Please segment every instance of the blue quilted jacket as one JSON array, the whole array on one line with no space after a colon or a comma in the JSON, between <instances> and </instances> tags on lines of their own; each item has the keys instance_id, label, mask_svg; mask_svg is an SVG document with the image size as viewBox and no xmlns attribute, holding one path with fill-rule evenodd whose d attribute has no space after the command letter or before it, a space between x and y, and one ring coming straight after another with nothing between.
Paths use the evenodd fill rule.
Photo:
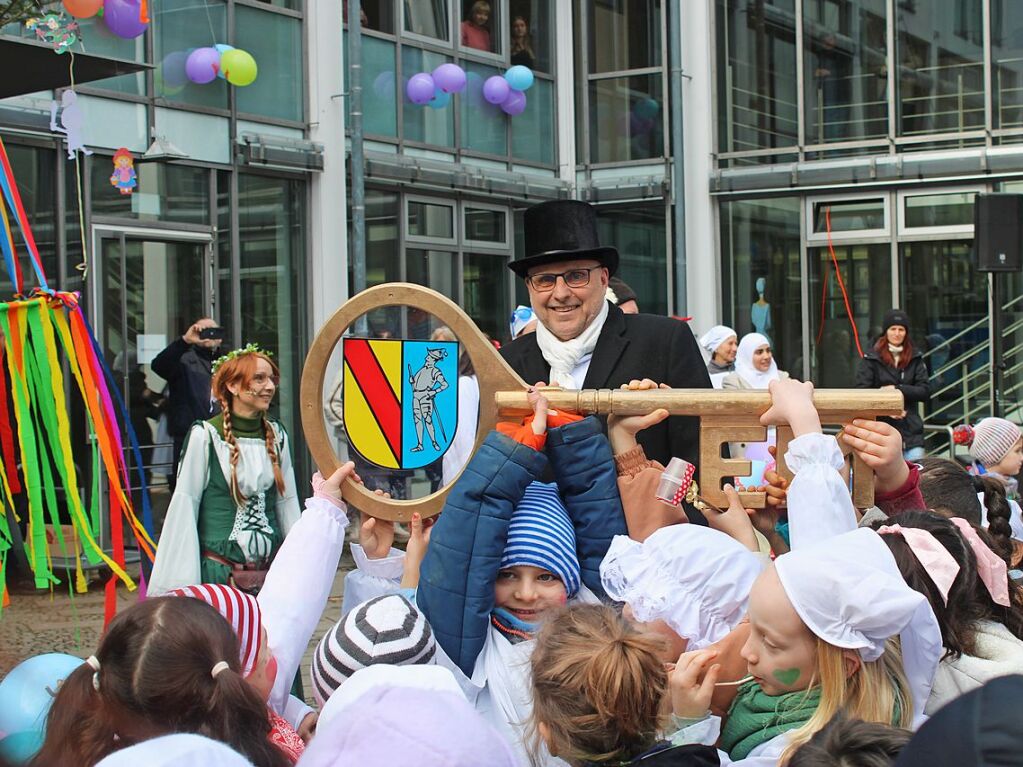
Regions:
<instances>
[{"instance_id":1,"label":"blue quilted jacket","mask_svg":"<svg viewBox=\"0 0 1023 767\"><path fill-rule=\"evenodd\" d=\"M610 446L597 419L590 417L549 431L545 452L538 452L495 431L490 434L456 483L432 532L430 546L422 564L420 582L416 599L443 650L470 677L486 637L494 604L494 588L512 513L529 483L540 478L549 462L562 498L574 526L582 580L599 597L604 598L598 567L614 536L627 533Z\"/></svg>"}]
</instances>

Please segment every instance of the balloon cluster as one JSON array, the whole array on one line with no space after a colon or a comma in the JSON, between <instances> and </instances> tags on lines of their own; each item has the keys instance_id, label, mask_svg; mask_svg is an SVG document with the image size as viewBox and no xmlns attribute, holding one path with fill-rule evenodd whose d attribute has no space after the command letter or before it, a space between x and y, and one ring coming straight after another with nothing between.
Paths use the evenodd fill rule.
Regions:
<instances>
[{"instance_id":1,"label":"balloon cluster","mask_svg":"<svg viewBox=\"0 0 1023 767\"><path fill-rule=\"evenodd\" d=\"M464 70L456 64L446 63L439 66L431 73L421 72L410 77L406 86L406 95L413 104L439 109L446 107L450 102L451 94L463 91L467 83L467 76ZM514 116L520 114L525 110L527 102L524 91L528 90L534 82L534 75L527 66L517 65L508 69L503 76L494 75L482 83L482 96L489 103L500 107L507 115Z\"/></svg>"},{"instance_id":2,"label":"balloon cluster","mask_svg":"<svg viewBox=\"0 0 1023 767\"><path fill-rule=\"evenodd\" d=\"M145 0L63 0L63 7L75 18L90 18L102 12L102 18L109 30L117 36L126 39L134 39L143 34L148 27L149 21Z\"/></svg>"},{"instance_id":3,"label":"balloon cluster","mask_svg":"<svg viewBox=\"0 0 1023 767\"><path fill-rule=\"evenodd\" d=\"M247 86L256 80L258 69L255 59L246 51L224 44L217 44L215 46L196 48L188 52L174 52L165 57L163 64L163 76L165 84L177 87L184 85L186 80L201 85L210 83L219 77L236 86Z\"/></svg>"}]
</instances>

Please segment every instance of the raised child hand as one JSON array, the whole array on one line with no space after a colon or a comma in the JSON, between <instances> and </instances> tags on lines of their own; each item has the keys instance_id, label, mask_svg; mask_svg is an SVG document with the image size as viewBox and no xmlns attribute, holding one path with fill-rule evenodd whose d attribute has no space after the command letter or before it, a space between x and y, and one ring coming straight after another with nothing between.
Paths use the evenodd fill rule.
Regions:
<instances>
[{"instance_id":1,"label":"raised child hand","mask_svg":"<svg viewBox=\"0 0 1023 767\"><path fill-rule=\"evenodd\" d=\"M726 484L723 489L729 502L728 508L722 511L711 507L705 508L705 515L710 527L728 535L752 551L759 552L759 547L750 517L751 512L743 507L738 494L732 485Z\"/></svg>"},{"instance_id":2,"label":"raised child hand","mask_svg":"<svg viewBox=\"0 0 1023 767\"><path fill-rule=\"evenodd\" d=\"M666 409L658 409L644 415L630 416L621 416L609 415L608 420L608 438L614 455L620 455L637 446L636 435L637 433L666 419L670 415ZM620 387L623 390L639 391L659 388L664 389L672 388L665 384L659 385L650 379L634 379Z\"/></svg>"},{"instance_id":3,"label":"raised child hand","mask_svg":"<svg viewBox=\"0 0 1023 767\"><path fill-rule=\"evenodd\" d=\"M432 527L437 517L424 520L419 513L413 513L410 525L410 536L406 546L406 554L403 565L403 573L401 581L401 587L414 589L418 587L420 575L420 567L428 549Z\"/></svg>"},{"instance_id":4,"label":"raised child hand","mask_svg":"<svg viewBox=\"0 0 1023 767\"><path fill-rule=\"evenodd\" d=\"M681 654L669 678L669 687L672 704L672 710L675 716L685 719L696 719L704 717L710 711L710 704L721 667L717 664L707 666L719 655L717 650L705 649Z\"/></svg>"},{"instance_id":5,"label":"raised child hand","mask_svg":"<svg viewBox=\"0 0 1023 767\"><path fill-rule=\"evenodd\" d=\"M359 541L368 559L383 559L388 555L393 545L395 537L395 522L373 517L363 513L363 519L359 533ZM377 489L375 494L384 498L390 498L390 494Z\"/></svg>"},{"instance_id":6,"label":"raised child hand","mask_svg":"<svg viewBox=\"0 0 1023 767\"><path fill-rule=\"evenodd\" d=\"M361 484L361 479L354 471L354 462L348 461L333 472L329 478L324 479L319 471L315 472L311 480L314 496L328 500L343 511L346 507L342 499L341 487L343 483L349 476L355 481Z\"/></svg>"},{"instance_id":7,"label":"raised child hand","mask_svg":"<svg viewBox=\"0 0 1023 767\"><path fill-rule=\"evenodd\" d=\"M799 382L792 379L781 379L770 382L769 386L772 402L771 407L760 417L761 425L781 425L788 424L792 429L796 437L809 433L821 431L821 424L812 399L814 385L810 382Z\"/></svg>"},{"instance_id":8,"label":"raised child hand","mask_svg":"<svg viewBox=\"0 0 1023 767\"><path fill-rule=\"evenodd\" d=\"M900 488L909 477L909 469L903 457L901 434L891 425L883 422L856 418L851 424L845 426L839 438L844 444L851 448L862 461L875 472L875 488L881 492L889 492Z\"/></svg>"}]
</instances>

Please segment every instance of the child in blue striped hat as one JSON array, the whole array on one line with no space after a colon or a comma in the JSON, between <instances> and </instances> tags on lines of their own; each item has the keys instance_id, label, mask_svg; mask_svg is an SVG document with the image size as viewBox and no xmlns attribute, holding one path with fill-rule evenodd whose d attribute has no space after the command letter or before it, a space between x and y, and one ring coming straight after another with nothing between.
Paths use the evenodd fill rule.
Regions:
<instances>
[{"instance_id":1,"label":"child in blue striped hat","mask_svg":"<svg viewBox=\"0 0 1023 767\"><path fill-rule=\"evenodd\" d=\"M564 606L569 598L576 596L580 586L580 568L576 550L575 531L555 484L533 482L526 488L525 493L513 512L494 590L495 606L491 616L491 623L513 643L532 636L537 624L550 609Z\"/></svg>"}]
</instances>

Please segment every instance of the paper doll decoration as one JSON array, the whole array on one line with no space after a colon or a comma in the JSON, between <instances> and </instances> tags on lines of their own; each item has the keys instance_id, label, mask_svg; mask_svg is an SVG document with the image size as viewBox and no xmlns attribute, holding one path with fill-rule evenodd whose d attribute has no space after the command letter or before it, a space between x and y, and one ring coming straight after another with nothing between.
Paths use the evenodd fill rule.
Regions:
<instances>
[{"instance_id":1,"label":"paper doll decoration","mask_svg":"<svg viewBox=\"0 0 1023 767\"><path fill-rule=\"evenodd\" d=\"M51 102L51 108L50 131L66 134L68 159L74 159L79 149L86 155L91 155L93 151L87 150L82 133L84 125L84 115L81 108L77 103L78 94L71 90L64 90L61 99L61 105L60 127L57 123L57 117L58 105L56 101Z\"/></svg>"},{"instance_id":2,"label":"paper doll decoration","mask_svg":"<svg viewBox=\"0 0 1023 767\"><path fill-rule=\"evenodd\" d=\"M756 288L759 298L751 307L751 321L754 327L755 332L762 334L770 340L770 332L773 328L771 317L771 305L765 300L766 284L766 280L763 276L756 279Z\"/></svg>"},{"instance_id":3,"label":"paper doll decoration","mask_svg":"<svg viewBox=\"0 0 1023 767\"><path fill-rule=\"evenodd\" d=\"M35 32L37 38L52 45L58 54L62 54L69 50L78 40L79 26L75 20L67 17L62 13L48 13L39 18L33 18L26 21L26 28Z\"/></svg>"},{"instance_id":4,"label":"paper doll decoration","mask_svg":"<svg viewBox=\"0 0 1023 767\"><path fill-rule=\"evenodd\" d=\"M134 160L130 151L122 147L115 152L113 159L114 171L110 178L111 185L117 188L122 195L130 195L137 186L137 177L133 165Z\"/></svg>"}]
</instances>

